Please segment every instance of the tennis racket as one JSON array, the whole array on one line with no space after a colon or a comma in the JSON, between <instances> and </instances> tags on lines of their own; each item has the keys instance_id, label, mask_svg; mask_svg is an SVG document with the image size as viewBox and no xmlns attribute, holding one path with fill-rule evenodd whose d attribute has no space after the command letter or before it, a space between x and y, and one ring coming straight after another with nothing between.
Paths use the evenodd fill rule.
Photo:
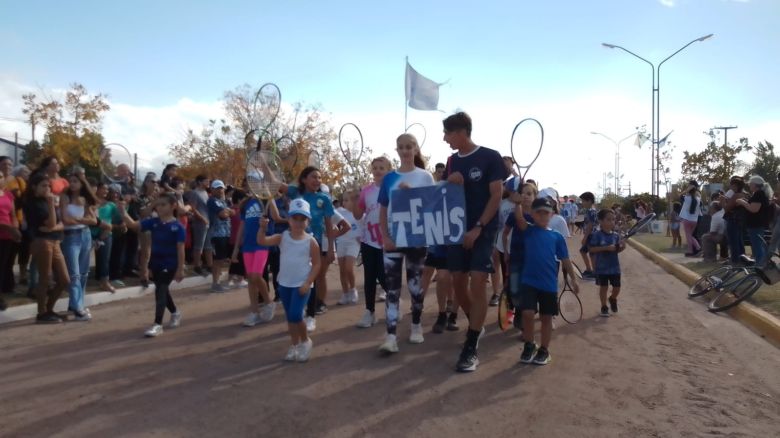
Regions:
<instances>
[{"instance_id":1,"label":"tennis racket","mask_svg":"<svg viewBox=\"0 0 780 438\"><path fill-rule=\"evenodd\" d=\"M364 149L364 142L362 133L355 123L346 123L339 129L338 140L339 147L347 163L351 169L353 174L362 157Z\"/></svg>"},{"instance_id":2,"label":"tennis racket","mask_svg":"<svg viewBox=\"0 0 780 438\"><path fill-rule=\"evenodd\" d=\"M281 93L279 87L273 83L267 83L262 85L256 94L253 102L252 111L253 121L252 126L256 129L262 126L267 131L275 122L280 110L281 104Z\"/></svg>"},{"instance_id":3,"label":"tennis racket","mask_svg":"<svg viewBox=\"0 0 780 438\"><path fill-rule=\"evenodd\" d=\"M656 213L651 213L646 216L640 220L635 223L632 227L621 236L623 240L630 238L638 232L650 225L650 224L656 217Z\"/></svg>"},{"instance_id":4,"label":"tennis racket","mask_svg":"<svg viewBox=\"0 0 780 438\"><path fill-rule=\"evenodd\" d=\"M269 200L274 198L278 194L280 186L284 183L281 171L281 163L278 156L275 152L273 142L265 142L270 148L263 148L263 140L268 138L268 131L262 130L258 133L256 146L247 150L246 178L247 186L251 194L262 200Z\"/></svg>"},{"instance_id":5,"label":"tennis racket","mask_svg":"<svg viewBox=\"0 0 780 438\"><path fill-rule=\"evenodd\" d=\"M133 172L134 166L134 161L133 156L125 146L117 143L111 143L103 146L100 152L99 161L100 170L104 178L109 182L113 184L119 184L128 183Z\"/></svg>"},{"instance_id":6,"label":"tennis racket","mask_svg":"<svg viewBox=\"0 0 780 438\"><path fill-rule=\"evenodd\" d=\"M539 121L533 118L525 118L515 125L512 134L510 144L510 152L522 182L526 180L526 175L541 153L544 141L544 131L543 127Z\"/></svg>"},{"instance_id":7,"label":"tennis racket","mask_svg":"<svg viewBox=\"0 0 780 438\"><path fill-rule=\"evenodd\" d=\"M307 165L310 166L316 167L318 169L322 169L322 163L321 156L318 151L317 151L313 149L309 151L307 158Z\"/></svg>"},{"instance_id":8,"label":"tennis racket","mask_svg":"<svg viewBox=\"0 0 780 438\"><path fill-rule=\"evenodd\" d=\"M427 132L424 126L420 123L414 123L408 126L407 125L405 132L414 135L418 141L418 145L421 149L424 144L427 138Z\"/></svg>"},{"instance_id":9,"label":"tennis racket","mask_svg":"<svg viewBox=\"0 0 780 438\"><path fill-rule=\"evenodd\" d=\"M558 307L559 313L563 320L570 324L577 324L582 318L583 307L580 299L577 294L575 294L569 283L568 279L564 278L564 285L558 299Z\"/></svg>"},{"instance_id":10,"label":"tennis racket","mask_svg":"<svg viewBox=\"0 0 780 438\"><path fill-rule=\"evenodd\" d=\"M498 311L498 326L503 331L507 331L513 326L515 315L515 308L512 302L510 295L507 291L502 291L499 298L499 302L497 307Z\"/></svg>"}]
</instances>

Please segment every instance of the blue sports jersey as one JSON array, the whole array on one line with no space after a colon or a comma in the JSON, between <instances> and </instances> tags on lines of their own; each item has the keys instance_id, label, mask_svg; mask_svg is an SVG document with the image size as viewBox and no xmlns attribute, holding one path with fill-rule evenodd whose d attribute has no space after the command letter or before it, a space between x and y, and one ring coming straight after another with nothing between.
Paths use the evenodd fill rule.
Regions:
<instances>
[{"instance_id":1,"label":"blue sports jersey","mask_svg":"<svg viewBox=\"0 0 780 438\"><path fill-rule=\"evenodd\" d=\"M301 197L310 204L311 219L307 231L314 236L318 244L322 247L322 240L325 228L325 217L329 218L333 216L334 210L331 199L326 193L320 192L305 192L302 196L297 186L289 186L287 196L291 199L295 199Z\"/></svg>"},{"instance_id":2,"label":"blue sports jersey","mask_svg":"<svg viewBox=\"0 0 780 438\"><path fill-rule=\"evenodd\" d=\"M584 227L590 224L594 225L592 229L594 232L598 226L598 214L595 208L591 207L585 211L584 220Z\"/></svg>"},{"instance_id":3,"label":"blue sports jersey","mask_svg":"<svg viewBox=\"0 0 780 438\"><path fill-rule=\"evenodd\" d=\"M516 221L514 213L508 216L505 225L512 228L512 233L510 243L510 267L514 268L514 272L518 270L523 266L525 251L524 241L522 237L522 233ZM534 223L533 217L529 214L524 212L523 215L526 221L530 224Z\"/></svg>"},{"instance_id":4,"label":"blue sports jersey","mask_svg":"<svg viewBox=\"0 0 780 438\"><path fill-rule=\"evenodd\" d=\"M219 217L219 213L228 207L224 200L213 197L210 197L207 202L210 237L230 237L230 217L223 219Z\"/></svg>"},{"instance_id":5,"label":"blue sports jersey","mask_svg":"<svg viewBox=\"0 0 780 438\"><path fill-rule=\"evenodd\" d=\"M168 222L164 222L159 218L147 218L140 222L141 231L151 231L151 254L149 262L149 268L153 271L175 271L178 267L178 250L177 243L185 243L185 230L181 223L175 219Z\"/></svg>"},{"instance_id":6,"label":"blue sports jersey","mask_svg":"<svg viewBox=\"0 0 780 438\"><path fill-rule=\"evenodd\" d=\"M597 275L618 275L621 273L618 254L617 252L601 252L593 254L595 261L594 273ZM592 248L610 246L616 245L620 240L619 234L612 232L606 232L599 230L592 233L588 240L588 246Z\"/></svg>"},{"instance_id":7,"label":"blue sports jersey","mask_svg":"<svg viewBox=\"0 0 780 438\"><path fill-rule=\"evenodd\" d=\"M521 278L521 283L549 293L557 293L558 285L558 261L568 259L568 251L564 237L559 233L549 229L544 229L530 224L525 231L515 230L521 233L526 251L534 256L525 258L522 269Z\"/></svg>"},{"instance_id":8,"label":"blue sports jersey","mask_svg":"<svg viewBox=\"0 0 780 438\"><path fill-rule=\"evenodd\" d=\"M257 243L257 237L260 227L260 221L263 215L263 207L257 199L251 197L243 206L240 212L240 217L244 224L243 240L241 243L241 250L244 252L253 252L268 249L268 248Z\"/></svg>"},{"instance_id":9,"label":"blue sports jersey","mask_svg":"<svg viewBox=\"0 0 780 438\"><path fill-rule=\"evenodd\" d=\"M449 157L443 176L445 181L451 174L458 172L463 176L466 208L467 229L472 229L483 213L490 199L490 184L497 181L502 182L509 176L502 157L497 151L480 146L469 154L462 156L456 153ZM483 229L493 231L499 226L496 214L487 223L483 224Z\"/></svg>"}]
</instances>

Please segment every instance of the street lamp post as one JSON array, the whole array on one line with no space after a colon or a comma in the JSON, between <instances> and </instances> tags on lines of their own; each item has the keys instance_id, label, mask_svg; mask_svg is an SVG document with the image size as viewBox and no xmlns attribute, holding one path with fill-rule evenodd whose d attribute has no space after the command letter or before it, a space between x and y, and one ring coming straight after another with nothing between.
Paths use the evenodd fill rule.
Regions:
<instances>
[{"instance_id":1,"label":"street lamp post","mask_svg":"<svg viewBox=\"0 0 780 438\"><path fill-rule=\"evenodd\" d=\"M625 141L629 139L634 137L638 132L635 132L624 138L619 141L615 141L610 137L602 133L598 132L591 131L591 135L599 135L605 138L614 144L616 149L615 158L615 194L620 195L621 188L620 183L621 176L620 171L620 145Z\"/></svg>"},{"instance_id":2,"label":"street lamp post","mask_svg":"<svg viewBox=\"0 0 780 438\"><path fill-rule=\"evenodd\" d=\"M660 180L660 149L658 144L660 135L660 69L663 64L671 58L695 42L701 42L711 38L714 34L709 34L693 40L688 43L667 57L656 66L651 62L644 58L621 46L606 43L602 43L602 46L612 49L619 49L643 61L651 66L652 74L652 86L651 129L651 191L653 195L658 195L660 191L655 182Z\"/></svg>"}]
</instances>

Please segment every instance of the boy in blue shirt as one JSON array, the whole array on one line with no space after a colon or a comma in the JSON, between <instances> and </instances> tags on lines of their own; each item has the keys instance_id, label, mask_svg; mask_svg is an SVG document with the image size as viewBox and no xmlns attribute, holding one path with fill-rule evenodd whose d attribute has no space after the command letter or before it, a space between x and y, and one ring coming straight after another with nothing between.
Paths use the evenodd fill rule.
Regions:
<instances>
[{"instance_id":1,"label":"boy in blue shirt","mask_svg":"<svg viewBox=\"0 0 780 438\"><path fill-rule=\"evenodd\" d=\"M517 230L521 232L526 252L535 256L524 259L521 277L520 306L522 316L524 347L520 359L521 363L533 363L539 365L547 365L551 360L549 348L552 331L552 317L558 313L557 299L558 293L558 260L570 280L573 292L579 294L579 289L569 257L565 239L560 233L551 230L548 226L553 213L552 203L545 197L533 201L531 208L535 224L529 224L523 214L523 208L519 204L516 210ZM541 328L541 347L537 349L534 339L534 313L540 312Z\"/></svg>"},{"instance_id":2,"label":"boy in blue shirt","mask_svg":"<svg viewBox=\"0 0 780 438\"><path fill-rule=\"evenodd\" d=\"M613 313L618 312L617 299L621 286L621 275L618 254L625 249L625 243L621 241L620 236L614 231L616 218L615 211L608 209L602 209L598 213L600 229L591 234L588 244L589 249L595 260L595 279L599 289L601 304L600 317L610 317L607 305L607 297L608 287L612 285L612 292L609 299L610 306Z\"/></svg>"},{"instance_id":3,"label":"boy in blue shirt","mask_svg":"<svg viewBox=\"0 0 780 438\"><path fill-rule=\"evenodd\" d=\"M595 197L593 193L589 192L585 192L579 196L585 211L584 218L582 246L580 250L585 266L585 271L582 272L582 278L586 280L594 280L592 256L589 255L589 251L588 244L590 236L596 229L597 217L597 212L593 205L595 202Z\"/></svg>"}]
</instances>

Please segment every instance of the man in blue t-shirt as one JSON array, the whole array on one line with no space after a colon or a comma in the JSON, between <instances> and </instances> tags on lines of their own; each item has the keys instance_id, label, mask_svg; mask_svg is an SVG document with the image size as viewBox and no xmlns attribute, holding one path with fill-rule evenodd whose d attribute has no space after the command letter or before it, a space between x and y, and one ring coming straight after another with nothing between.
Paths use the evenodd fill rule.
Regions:
<instances>
[{"instance_id":1,"label":"man in blue t-shirt","mask_svg":"<svg viewBox=\"0 0 780 438\"><path fill-rule=\"evenodd\" d=\"M461 372L475 371L478 365L477 348L479 339L484 331L484 323L488 306L486 294L486 285L489 274L494 273L493 251L498 224L497 214L501 201L504 181L508 175L504 162L500 154L494 150L476 145L471 139L472 119L463 111L447 117L443 122L444 139L456 153L449 157L443 176L447 182L463 185L466 199L466 229L463 244L450 246L447 250L447 264L452 276L454 290L460 304L469 319L467 338L455 369Z\"/></svg>"},{"instance_id":2,"label":"man in blue t-shirt","mask_svg":"<svg viewBox=\"0 0 780 438\"><path fill-rule=\"evenodd\" d=\"M569 257L565 239L561 234L550 229L549 223L553 213L553 205L548 198L540 198L533 201L532 214L535 224L529 224L522 215L522 206L518 206L517 222L519 231L522 235L526 252L535 256L525 258L522 269L521 278L520 306L522 313L524 347L521 357L521 362L545 365L550 362L549 346L552 332L552 317L558 313L557 301L558 281L558 266L559 260L568 277L574 293L579 294L579 287L575 279L574 271ZM534 339L534 316L537 310L540 315L541 325L541 347L537 349Z\"/></svg>"},{"instance_id":3,"label":"man in blue t-shirt","mask_svg":"<svg viewBox=\"0 0 780 438\"><path fill-rule=\"evenodd\" d=\"M230 217L234 214L234 210L229 208L225 200L225 184L220 180L214 180L211 184L211 195L208 200L207 205L209 228L208 234L213 252L212 286L211 292L224 292L228 289L219 282L222 272L229 266L232 250L229 243L230 233Z\"/></svg>"}]
</instances>

